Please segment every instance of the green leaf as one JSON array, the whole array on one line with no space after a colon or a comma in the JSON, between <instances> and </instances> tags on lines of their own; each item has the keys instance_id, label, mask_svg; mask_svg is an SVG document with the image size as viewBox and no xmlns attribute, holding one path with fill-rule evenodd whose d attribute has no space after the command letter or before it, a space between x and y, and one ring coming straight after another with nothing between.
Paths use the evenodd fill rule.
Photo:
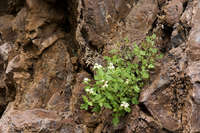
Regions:
<instances>
[{"instance_id":1,"label":"green leaf","mask_svg":"<svg viewBox=\"0 0 200 133\"><path fill-rule=\"evenodd\" d=\"M105 78L106 81L111 81L113 79L110 75L106 75Z\"/></svg>"},{"instance_id":2,"label":"green leaf","mask_svg":"<svg viewBox=\"0 0 200 133\"><path fill-rule=\"evenodd\" d=\"M81 109L88 110L88 105L86 104L81 104L80 110Z\"/></svg>"},{"instance_id":3,"label":"green leaf","mask_svg":"<svg viewBox=\"0 0 200 133\"><path fill-rule=\"evenodd\" d=\"M88 104L89 106L93 106L93 103L89 101Z\"/></svg>"},{"instance_id":4,"label":"green leaf","mask_svg":"<svg viewBox=\"0 0 200 133\"><path fill-rule=\"evenodd\" d=\"M102 80L104 75L104 71L102 69L98 69L96 75L94 77L95 80Z\"/></svg>"},{"instance_id":5,"label":"green leaf","mask_svg":"<svg viewBox=\"0 0 200 133\"><path fill-rule=\"evenodd\" d=\"M149 64L148 68L152 69L152 68L156 67L152 64Z\"/></svg>"},{"instance_id":6,"label":"green leaf","mask_svg":"<svg viewBox=\"0 0 200 133\"><path fill-rule=\"evenodd\" d=\"M129 43L129 41L128 37L125 37L124 39L126 43Z\"/></svg>"},{"instance_id":7,"label":"green leaf","mask_svg":"<svg viewBox=\"0 0 200 133\"><path fill-rule=\"evenodd\" d=\"M140 92L140 88L136 85L133 87L136 93L139 93Z\"/></svg>"},{"instance_id":8,"label":"green leaf","mask_svg":"<svg viewBox=\"0 0 200 133\"><path fill-rule=\"evenodd\" d=\"M158 55L157 56L158 59L161 59L165 56L162 54Z\"/></svg>"},{"instance_id":9,"label":"green leaf","mask_svg":"<svg viewBox=\"0 0 200 133\"><path fill-rule=\"evenodd\" d=\"M104 56L104 59L108 61L112 60L111 59L110 57L106 56Z\"/></svg>"},{"instance_id":10,"label":"green leaf","mask_svg":"<svg viewBox=\"0 0 200 133\"><path fill-rule=\"evenodd\" d=\"M151 41L151 39L148 35L146 38L147 43L150 43Z\"/></svg>"},{"instance_id":11,"label":"green leaf","mask_svg":"<svg viewBox=\"0 0 200 133\"><path fill-rule=\"evenodd\" d=\"M137 101L137 97L133 97L131 102L133 103L131 104L139 104L138 99Z\"/></svg>"},{"instance_id":12,"label":"green leaf","mask_svg":"<svg viewBox=\"0 0 200 133\"><path fill-rule=\"evenodd\" d=\"M153 34L152 37L153 40L157 39L156 38L156 34Z\"/></svg>"},{"instance_id":13,"label":"green leaf","mask_svg":"<svg viewBox=\"0 0 200 133\"><path fill-rule=\"evenodd\" d=\"M114 98L112 94L107 91L106 90L105 95L106 97L111 100L114 100Z\"/></svg>"},{"instance_id":14,"label":"green leaf","mask_svg":"<svg viewBox=\"0 0 200 133\"><path fill-rule=\"evenodd\" d=\"M103 98L99 100L98 103L100 107L103 107L105 100L105 98Z\"/></svg>"},{"instance_id":15,"label":"green leaf","mask_svg":"<svg viewBox=\"0 0 200 133\"><path fill-rule=\"evenodd\" d=\"M115 109L119 108L119 106L117 102L115 101L111 101L111 103L114 108L113 112L114 110L114 112L118 110Z\"/></svg>"},{"instance_id":16,"label":"green leaf","mask_svg":"<svg viewBox=\"0 0 200 133\"><path fill-rule=\"evenodd\" d=\"M92 110L92 112L99 112L101 110L100 106L96 105Z\"/></svg>"},{"instance_id":17,"label":"green leaf","mask_svg":"<svg viewBox=\"0 0 200 133\"><path fill-rule=\"evenodd\" d=\"M108 103L104 103L104 107L108 109L112 109L111 105Z\"/></svg>"},{"instance_id":18,"label":"green leaf","mask_svg":"<svg viewBox=\"0 0 200 133\"><path fill-rule=\"evenodd\" d=\"M100 100L102 98L101 95L96 95L93 99L96 101Z\"/></svg>"},{"instance_id":19,"label":"green leaf","mask_svg":"<svg viewBox=\"0 0 200 133\"><path fill-rule=\"evenodd\" d=\"M112 120L113 125L116 126L117 126L119 122L119 119L116 115Z\"/></svg>"},{"instance_id":20,"label":"green leaf","mask_svg":"<svg viewBox=\"0 0 200 133\"><path fill-rule=\"evenodd\" d=\"M86 96L82 96L84 102L88 104L89 101L87 97Z\"/></svg>"},{"instance_id":21,"label":"green leaf","mask_svg":"<svg viewBox=\"0 0 200 133\"><path fill-rule=\"evenodd\" d=\"M144 71L142 73L142 78L147 79L149 78L149 76L148 72Z\"/></svg>"},{"instance_id":22,"label":"green leaf","mask_svg":"<svg viewBox=\"0 0 200 133\"><path fill-rule=\"evenodd\" d=\"M125 108L125 111L130 113L131 111L132 110L128 107L129 108Z\"/></svg>"},{"instance_id":23,"label":"green leaf","mask_svg":"<svg viewBox=\"0 0 200 133\"><path fill-rule=\"evenodd\" d=\"M145 58L143 61L142 59L142 63L145 67L147 64L147 60Z\"/></svg>"},{"instance_id":24,"label":"green leaf","mask_svg":"<svg viewBox=\"0 0 200 133\"><path fill-rule=\"evenodd\" d=\"M118 50L117 49L113 49L108 53L114 54L118 52Z\"/></svg>"},{"instance_id":25,"label":"green leaf","mask_svg":"<svg viewBox=\"0 0 200 133\"><path fill-rule=\"evenodd\" d=\"M153 54L155 54L159 51L155 48L153 48L152 51Z\"/></svg>"},{"instance_id":26,"label":"green leaf","mask_svg":"<svg viewBox=\"0 0 200 133\"><path fill-rule=\"evenodd\" d=\"M146 55L146 52L142 50L140 51L140 55L142 55L142 56Z\"/></svg>"}]
</instances>

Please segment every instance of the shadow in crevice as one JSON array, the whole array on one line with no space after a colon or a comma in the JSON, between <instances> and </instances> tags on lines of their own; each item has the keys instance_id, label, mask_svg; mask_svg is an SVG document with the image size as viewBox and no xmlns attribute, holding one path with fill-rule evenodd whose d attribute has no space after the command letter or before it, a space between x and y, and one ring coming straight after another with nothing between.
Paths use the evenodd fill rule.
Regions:
<instances>
[{"instance_id":1,"label":"shadow in crevice","mask_svg":"<svg viewBox=\"0 0 200 133\"><path fill-rule=\"evenodd\" d=\"M3 114L6 109L7 105L0 105L0 120Z\"/></svg>"},{"instance_id":2,"label":"shadow in crevice","mask_svg":"<svg viewBox=\"0 0 200 133\"><path fill-rule=\"evenodd\" d=\"M164 128L161 130L165 133L174 133L174 132L167 130L169 129Z\"/></svg>"},{"instance_id":3,"label":"shadow in crevice","mask_svg":"<svg viewBox=\"0 0 200 133\"><path fill-rule=\"evenodd\" d=\"M147 108L144 103L139 103L138 105L141 111L145 113L147 115L152 117L152 114L151 113Z\"/></svg>"}]
</instances>

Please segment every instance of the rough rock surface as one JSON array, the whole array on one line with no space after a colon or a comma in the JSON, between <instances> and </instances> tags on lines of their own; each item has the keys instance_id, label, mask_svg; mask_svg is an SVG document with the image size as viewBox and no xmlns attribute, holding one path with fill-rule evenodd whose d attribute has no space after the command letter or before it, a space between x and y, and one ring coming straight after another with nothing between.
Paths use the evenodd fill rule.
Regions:
<instances>
[{"instance_id":1,"label":"rough rock surface","mask_svg":"<svg viewBox=\"0 0 200 133\"><path fill-rule=\"evenodd\" d=\"M58 133L113 133L117 132L122 133L170 133L196 133L200 132L200 25L200 0L194 0L96 0L8 0L2 0L0 3L0 132L5 133L31 132ZM92 77L92 71L91 67L97 62L103 64L102 57L107 54L110 49L117 48L121 44L126 36L132 42L141 42L145 37L153 32L157 35L157 45L165 56L152 74L150 81L143 89L140 95L139 104L132 107L132 112L121 119L120 124L115 128L111 123L111 111L105 110L100 114L92 114L91 112L80 110L80 104L83 102L81 97L84 93L84 85L82 82L85 77Z\"/></svg>"}]
</instances>

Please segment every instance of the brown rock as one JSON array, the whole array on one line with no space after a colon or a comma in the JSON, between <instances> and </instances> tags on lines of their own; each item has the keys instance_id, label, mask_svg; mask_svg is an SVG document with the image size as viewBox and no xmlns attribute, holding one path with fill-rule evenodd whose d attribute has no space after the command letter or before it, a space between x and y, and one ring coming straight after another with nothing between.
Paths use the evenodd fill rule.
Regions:
<instances>
[{"instance_id":1,"label":"brown rock","mask_svg":"<svg viewBox=\"0 0 200 133\"><path fill-rule=\"evenodd\" d=\"M150 29L153 23L156 18L156 15L158 11L158 6L156 1L152 0L142 0L138 2L136 6L132 9L128 15L125 20L126 25L124 31L122 31L124 35L123 37L128 37L131 43L134 42L136 42L145 38L147 33Z\"/></svg>"},{"instance_id":2,"label":"brown rock","mask_svg":"<svg viewBox=\"0 0 200 133\"><path fill-rule=\"evenodd\" d=\"M200 108L200 105L194 104L192 105L192 109L191 114L192 112L191 117L190 123L191 129L191 133L200 132L200 126L199 128L200 122L199 118L200 114L200 110L199 112Z\"/></svg>"},{"instance_id":3,"label":"brown rock","mask_svg":"<svg viewBox=\"0 0 200 133\"><path fill-rule=\"evenodd\" d=\"M132 107L132 109L133 111L128 115L124 131L126 133L134 133L132 132L139 133L152 133L157 132L161 133L162 132L161 127L152 117L146 114L140 110L139 106L136 106Z\"/></svg>"},{"instance_id":4,"label":"brown rock","mask_svg":"<svg viewBox=\"0 0 200 133\"><path fill-rule=\"evenodd\" d=\"M199 69L200 51L199 40L199 0L190 1L186 0L114 0L70 0L66 1L50 0L26 0L26 4L21 0L12 0L7 4L8 0L0 1L0 113L3 113L5 107L9 103L7 108L0 120L0 132L52 132L58 133L121 132L130 133L134 132L139 133L166 133L168 130L172 132L181 132L185 133L200 132L199 109L200 100ZM132 112L120 120L120 124L116 127L112 126L111 122L112 118L112 111L105 110L98 115L80 109L84 92L84 85L82 82L85 77L91 78L89 74L81 69L92 67L94 63L98 62L103 64L101 51L106 56L109 50L115 48L120 48L120 43L124 43L123 38L128 36L129 41L128 45L134 42L139 42L144 39L147 34L151 34L153 32L159 34L159 40L161 44L175 43L174 48L165 48L167 54L163 60L163 66L157 74L142 91L140 98L140 104L132 107ZM158 15L164 13L164 20L169 27L174 26L173 32L169 31L157 17ZM179 42L177 36L183 32L183 39ZM15 15L5 15L8 6L13 7L8 9L10 13ZM188 6L183 10L183 4ZM17 6L23 4L24 8ZM120 42L117 46L115 42ZM77 69L73 69L76 64ZM188 38L188 42L184 41Z\"/></svg>"},{"instance_id":5,"label":"brown rock","mask_svg":"<svg viewBox=\"0 0 200 133\"><path fill-rule=\"evenodd\" d=\"M18 55L13 58L13 59L8 62L8 65L6 69L6 74L10 73L12 71L21 70L19 69L23 70L21 69L26 70L30 67L29 66L33 65L31 64L33 63L27 60L29 59L28 55L27 55L24 53L20 54L22 55Z\"/></svg>"},{"instance_id":6,"label":"brown rock","mask_svg":"<svg viewBox=\"0 0 200 133\"><path fill-rule=\"evenodd\" d=\"M85 94L84 91L84 87L85 85L83 83L84 78L91 78L89 74L88 73L83 71L83 72L78 73L76 76L76 84L75 84L73 89L72 92L72 96L70 100L70 109L72 113L77 113L77 111L79 111L82 100L82 95Z\"/></svg>"},{"instance_id":7,"label":"brown rock","mask_svg":"<svg viewBox=\"0 0 200 133\"><path fill-rule=\"evenodd\" d=\"M187 75L191 78L191 82L194 83L199 82L200 80L200 73L199 75L200 69L200 62L199 61L197 62L193 62L188 66L187 71Z\"/></svg>"},{"instance_id":8,"label":"brown rock","mask_svg":"<svg viewBox=\"0 0 200 133\"><path fill-rule=\"evenodd\" d=\"M42 109L25 110L25 111L20 110L16 110L12 107L14 106L10 104L8 109L7 110L7 111L3 117L0 121L0 129L1 133L15 132L19 131L28 132L39 132L43 131L47 132L72 133L83 132L83 126L78 126L74 124L70 118L63 119L63 116L59 115L58 115L56 111L50 111Z\"/></svg>"},{"instance_id":9,"label":"brown rock","mask_svg":"<svg viewBox=\"0 0 200 133\"><path fill-rule=\"evenodd\" d=\"M94 132L95 133L102 133L103 128L103 124L102 123L98 125Z\"/></svg>"},{"instance_id":10,"label":"brown rock","mask_svg":"<svg viewBox=\"0 0 200 133\"><path fill-rule=\"evenodd\" d=\"M200 28L198 25L196 28L192 29L191 33L190 33L188 42L189 48L189 54L191 59L194 60L199 60L200 58L199 59L200 51L200 36L199 38L200 33L198 29L200 29Z\"/></svg>"},{"instance_id":11,"label":"brown rock","mask_svg":"<svg viewBox=\"0 0 200 133\"><path fill-rule=\"evenodd\" d=\"M194 11L195 13L198 8L197 5L198 1L196 0L193 1L188 1L187 6L180 19L183 24L188 27L191 27L192 25L191 26L192 22L192 18L193 18L195 14L193 14Z\"/></svg>"},{"instance_id":12,"label":"brown rock","mask_svg":"<svg viewBox=\"0 0 200 133\"><path fill-rule=\"evenodd\" d=\"M193 62L188 66L187 70L187 74L190 78L192 83L193 83L193 89L191 93L192 100L191 103L192 104L191 117L190 121L191 131L192 133L195 132L199 132L200 130L200 126L199 128L200 121L198 117L199 117L200 113L199 108L200 108L199 104L200 106L200 83L199 85L200 79L200 63L199 61L197 62Z\"/></svg>"},{"instance_id":13,"label":"brown rock","mask_svg":"<svg viewBox=\"0 0 200 133\"><path fill-rule=\"evenodd\" d=\"M171 131L175 131L179 129L180 128L181 128L180 124L181 124L179 120L177 118L173 118L173 114L169 111L170 109L170 103L168 103L172 100L167 96L165 96L164 94L157 100L159 101L152 101L154 102L148 101L147 100L146 105L147 107L154 117L155 118L159 120L165 128Z\"/></svg>"},{"instance_id":14,"label":"brown rock","mask_svg":"<svg viewBox=\"0 0 200 133\"><path fill-rule=\"evenodd\" d=\"M165 77L161 75L160 75L152 82L150 86L147 87L149 88L144 88L141 93L140 96L139 101L142 102L148 101L151 96L155 91L165 87L166 86L170 83L169 77L167 77L167 74Z\"/></svg>"},{"instance_id":15,"label":"brown rock","mask_svg":"<svg viewBox=\"0 0 200 133\"><path fill-rule=\"evenodd\" d=\"M166 5L163 9L165 14L166 14L165 18L166 22L170 25L172 25L179 22L179 20L183 11L183 3L179 0L174 0L170 1L168 5Z\"/></svg>"},{"instance_id":16,"label":"brown rock","mask_svg":"<svg viewBox=\"0 0 200 133\"><path fill-rule=\"evenodd\" d=\"M109 39L109 34L113 32L115 26L120 19L124 19L127 15L130 12L133 1L129 1L117 0L119 1L105 0L96 1L91 0L87 1L88 0L85 0L78 6L82 7L83 14L82 26L80 30L81 31L85 41L91 43L92 45L100 47L106 43L107 39Z\"/></svg>"},{"instance_id":17,"label":"brown rock","mask_svg":"<svg viewBox=\"0 0 200 133\"><path fill-rule=\"evenodd\" d=\"M14 42L16 38L16 34L12 29L12 23L14 19L14 16L10 15L3 15L5 16L0 16L0 29L1 37L2 41L7 42L12 42L12 43Z\"/></svg>"}]
</instances>

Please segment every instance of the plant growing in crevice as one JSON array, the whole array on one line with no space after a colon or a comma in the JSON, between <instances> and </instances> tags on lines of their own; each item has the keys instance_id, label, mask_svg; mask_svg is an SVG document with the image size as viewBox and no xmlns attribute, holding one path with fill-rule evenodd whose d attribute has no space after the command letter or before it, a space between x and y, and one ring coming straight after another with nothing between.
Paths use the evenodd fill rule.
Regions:
<instances>
[{"instance_id":1,"label":"plant growing in crevice","mask_svg":"<svg viewBox=\"0 0 200 133\"><path fill-rule=\"evenodd\" d=\"M113 119L112 121L115 126L119 123L119 117L125 115L126 112L131 112L131 104L138 104L138 99L141 88L145 85L149 78L149 74L150 70L155 68L155 63L157 59L161 58L162 55L159 52L154 43L155 35L151 36L146 38L145 42L142 42L140 46L134 43L133 47L129 47L125 49L119 50L114 49L109 52L113 55L110 57L106 56L104 58L106 62L106 66L102 66L96 63L94 66L95 73L94 78L94 83L91 79L85 78L84 80L86 95L83 96L84 103L81 105L81 109L88 110L90 106L93 112L98 112L105 108L109 109L113 111ZM125 42L128 42L127 38Z\"/></svg>"}]
</instances>

